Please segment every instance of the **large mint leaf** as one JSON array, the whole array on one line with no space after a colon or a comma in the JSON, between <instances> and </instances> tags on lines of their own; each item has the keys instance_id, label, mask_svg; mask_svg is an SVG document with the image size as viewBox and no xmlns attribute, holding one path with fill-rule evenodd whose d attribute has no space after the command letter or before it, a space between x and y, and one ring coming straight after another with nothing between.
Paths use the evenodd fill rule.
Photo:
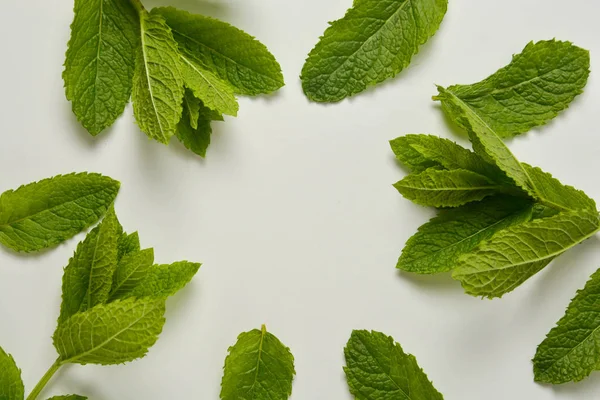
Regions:
<instances>
[{"instance_id":1,"label":"large mint leaf","mask_svg":"<svg viewBox=\"0 0 600 400\"><path fill-rule=\"evenodd\" d=\"M240 334L235 345L229 348L229 354L225 360L224 373L220 398L226 400L252 399L257 400L287 400L291 394L293 378L295 374L294 365L294 358L289 349L273 335L266 331L264 324L261 330L257 329Z\"/></svg>"},{"instance_id":2,"label":"large mint leaf","mask_svg":"<svg viewBox=\"0 0 600 400\"><path fill-rule=\"evenodd\" d=\"M408 66L412 57L419 49L437 30L446 12L448 0L355 0L353 6L342 19L333 22L315 47L310 53L302 70L301 77L304 91L309 99L319 102L335 102L363 91L369 86L374 85L394 76Z\"/></svg>"},{"instance_id":3,"label":"large mint leaf","mask_svg":"<svg viewBox=\"0 0 600 400\"><path fill-rule=\"evenodd\" d=\"M580 381L586 377L600 365L600 307L600 270L597 270L591 277L583 289L579 291L568 307L565 314L548 334L544 341L538 347L533 362L535 381L557 384L565 383L571 381Z\"/></svg>"},{"instance_id":4,"label":"large mint leaf","mask_svg":"<svg viewBox=\"0 0 600 400\"><path fill-rule=\"evenodd\" d=\"M420 205L436 207L456 207L473 201L477 201L496 193L503 188L499 184L482 175L466 170L445 170L429 169L416 174L410 174L393 186L406 198Z\"/></svg>"},{"instance_id":5,"label":"large mint leaf","mask_svg":"<svg viewBox=\"0 0 600 400\"><path fill-rule=\"evenodd\" d=\"M118 300L108 304L100 304L88 310L74 315L58 327L53 337L54 345L60 357L61 363L93 364L110 365L124 363L145 356L148 350L156 341L164 324L165 300L145 299L136 299L132 298L122 301Z\"/></svg>"},{"instance_id":6,"label":"large mint leaf","mask_svg":"<svg viewBox=\"0 0 600 400\"><path fill-rule=\"evenodd\" d=\"M221 21L200 15L196 15L171 7L161 7L153 10L153 12L162 15L170 26L182 52L185 56L199 65L211 71L232 86L237 94L252 95L272 92L283 86L284 82L280 66L273 56L262 43L241 30Z\"/></svg>"},{"instance_id":7,"label":"large mint leaf","mask_svg":"<svg viewBox=\"0 0 600 400\"><path fill-rule=\"evenodd\" d=\"M191 105L184 105L184 109L182 117L179 123L176 136L185 147L201 157L206 157L206 152L211 140L212 128L211 123L214 121L222 121L223 119L220 114L206 107L198 100L197 107L197 113L194 115L195 108L192 102ZM191 123L195 120L195 124Z\"/></svg>"},{"instance_id":8,"label":"large mint leaf","mask_svg":"<svg viewBox=\"0 0 600 400\"><path fill-rule=\"evenodd\" d=\"M29 252L41 250L63 242L94 223L103 215L113 202L119 190L120 183L110 178L97 174L82 173L78 174L61 175L23 186L16 190L10 190L0 195L0 243L16 251Z\"/></svg>"},{"instance_id":9,"label":"large mint leaf","mask_svg":"<svg viewBox=\"0 0 600 400\"><path fill-rule=\"evenodd\" d=\"M453 278L459 280L467 293L474 296L499 297L513 290L547 265L555 258L571 248L594 235L600 228L600 222L596 211L581 210L572 212L563 212L552 217L534 220L520 225L513 226L499 232L488 241L483 243L471 252L461 256L456 267L453 272Z\"/></svg>"},{"instance_id":10,"label":"large mint leaf","mask_svg":"<svg viewBox=\"0 0 600 400\"><path fill-rule=\"evenodd\" d=\"M85 240L78 245L74 255L70 260L64 271L62 283L62 302L58 324L59 328L73 315L105 302L108 298L117 264L119 235L118 230L119 224L113 209L111 209L103 221L86 236Z\"/></svg>"},{"instance_id":11,"label":"large mint leaf","mask_svg":"<svg viewBox=\"0 0 600 400\"><path fill-rule=\"evenodd\" d=\"M154 261L154 253L153 249L146 249L144 250L131 252L123 256L116 267L108 301L114 301L115 299L127 297L136 286L145 279L148 273L151 269Z\"/></svg>"},{"instance_id":12,"label":"large mint leaf","mask_svg":"<svg viewBox=\"0 0 600 400\"><path fill-rule=\"evenodd\" d=\"M457 265L458 258L462 255L470 252L481 242L490 238L497 232L514 225L526 222L531 217L533 204L529 200L503 196L495 196L476 203L472 203L459 208L440 211L439 215L420 227L417 233L408 240L398 261L397 268L410 272L429 274L443 272L451 270Z\"/></svg>"},{"instance_id":13,"label":"large mint leaf","mask_svg":"<svg viewBox=\"0 0 600 400\"><path fill-rule=\"evenodd\" d=\"M96 135L112 124L123 111L130 98L135 60L135 52L139 42L139 25L136 12L128 0L75 0L74 11L75 15L71 28L71 36L66 54L65 69L63 75L67 97L72 103L73 112L81 123L92 135Z\"/></svg>"},{"instance_id":14,"label":"large mint leaf","mask_svg":"<svg viewBox=\"0 0 600 400\"><path fill-rule=\"evenodd\" d=\"M198 271L201 265L198 263L193 263L186 261L182 261L167 265L154 265L148 271L145 277L133 286L129 295L140 298L141 297L166 298L173 295L187 285Z\"/></svg>"},{"instance_id":15,"label":"large mint leaf","mask_svg":"<svg viewBox=\"0 0 600 400\"><path fill-rule=\"evenodd\" d=\"M443 396L437 391L425 373L418 365L414 356L404 353L400 345L394 342L393 338L379 332L362 330L354 330L344 350L346 365L344 369L351 394L358 400L442 400Z\"/></svg>"},{"instance_id":16,"label":"large mint leaf","mask_svg":"<svg viewBox=\"0 0 600 400\"><path fill-rule=\"evenodd\" d=\"M177 46L170 29L160 15L150 14L140 11L140 24L141 44L137 53L132 95L135 117L141 130L145 132L149 137L167 145L169 140L175 133L182 111L182 101L184 94L184 83L181 73L181 61Z\"/></svg>"},{"instance_id":17,"label":"large mint leaf","mask_svg":"<svg viewBox=\"0 0 600 400\"><path fill-rule=\"evenodd\" d=\"M5 400L24 400L24 386L21 377L21 372L18 368L12 356L8 354L0 347L0 399Z\"/></svg>"},{"instance_id":18,"label":"large mint leaf","mask_svg":"<svg viewBox=\"0 0 600 400\"><path fill-rule=\"evenodd\" d=\"M446 91L458 99L502 138L511 137L526 132L532 128L546 123L567 107L576 96L582 92L588 80L590 61L589 52L566 42L551 40L549 41L529 42L521 54L514 56L511 63L482 81L471 85L456 85L448 87ZM450 118L454 118L453 113L448 113ZM440 99L444 102L444 95Z\"/></svg>"}]
</instances>

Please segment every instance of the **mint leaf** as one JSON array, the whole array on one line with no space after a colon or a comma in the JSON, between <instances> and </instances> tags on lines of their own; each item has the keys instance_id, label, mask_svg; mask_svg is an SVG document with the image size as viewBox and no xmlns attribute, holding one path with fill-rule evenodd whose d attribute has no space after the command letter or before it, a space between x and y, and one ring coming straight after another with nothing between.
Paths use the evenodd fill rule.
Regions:
<instances>
[{"instance_id":1,"label":"mint leaf","mask_svg":"<svg viewBox=\"0 0 600 400\"><path fill-rule=\"evenodd\" d=\"M132 290L144 280L151 269L154 261L154 253L153 249L144 249L146 250L137 251L126 254L119 262L116 268L108 301L114 301L115 299L128 297Z\"/></svg>"},{"instance_id":2,"label":"mint leaf","mask_svg":"<svg viewBox=\"0 0 600 400\"><path fill-rule=\"evenodd\" d=\"M126 255L130 253L140 251L140 247L139 236L137 232L130 234L122 233L119 237L117 246L118 248L118 253L117 260L119 261Z\"/></svg>"},{"instance_id":3,"label":"mint leaf","mask_svg":"<svg viewBox=\"0 0 600 400\"><path fill-rule=\"evenodd\" d=\"M53 337L54 345L60 357L62 364L70 363L111 365L124 363L145 356L148 350L156 341L162 330L165 320L163 316L165 311L164 300L146 299L132 299L118 300L109 304L100 304L86 311L75 314L58 327Z\"/></svg>"},{"instance_id":4,"label":"mint leaf","mask_svg":"<svg viewBox=\"0 0 600 400\"><path fill-rule=\"evenodd\" d=\"M132 95L135 117L141 130L145 132L149 137L167 145L169 140L175 133L182 111L181 105L184 94L184 83L181 74L181 63L177 45L173 38L171 31L161 16L143 11L140 15L140 21L141 45L137 53Z\"/></svg>"},{"instance_id":5,"label":"mint leaf","mask_svg":"<svg viewBox=\"0 0 600 400\"><path fill-rule=\"evenodd\" d=\"M201 101L195 97L191 90L187 89L185 92L183 104L183 113L188 116L189 125L194 129L198 129L198 121L200 114ZM180 123L184 120L183 115Z\"/></svg>"},{"instance_id":6,"label":"mint leaf","mask_svg":"<svg viewBox=\"0 0 600 400\"><path fill-rule=\"evenodd\" d=\"M412 57L427 40L435 34L446 12L448 0L355 0L353 6L342 19L333 22L310 53L302 70L301 77L304 92L309 99L318 102L336 102L365 90L369 86L377 84L396 75L409 65Z\"/></svg>"},{"instance_id":7,"label":"mint leaf","mask_svg":"<svg viewBox=\"0 0 600 400\"><path fill-rule=\"evenodd\" d=\"M65 395L61 396L55 396L47 400L87 400L87 397L82 396L78 395Z\"/></svg>"},{"instance_id":8,"label":"mint leaf","mask_svg":"<svg viewBox=\"0 0 600 400\"><path fill-rule=\"evenodd\" d=\"M0 195L0 243L15 251L26 252L38 251L58 244L73 236L94 223L102 216L113 202L119 190L120 183L110 178L97 174L81 173L77 174L61 175L22 186L16 190L10 190Z\"/></svg>"},{"instance_id":9,"label":"mint leaf","mask_svg":"<svg viewBox=\"0 0 600 400\"><path fill-rule=\"evenodd\" d=\"M24 386L21 377L21 372L18 368L12 356L8 354L0 347L0 399L5 400L24 400Z\"/></svg>"},{"instance_id":10,"label":"mint leaf","mask_svg":"<svg viewBox=\"0 0 600 400\"><path fill-rule=\"evenodd\" d=\"M162 15L170 27L183 55L198 65L211 71L234 88L236 93L244 95L254 95L273 92L283 86L284 82L280 66L272 55L263 44L241 30L221 21L200 15L196 15L171 7L154 8L152 12Z\"/></svg>"},{"instance_id":11,"label":"mint leaf","mask_svg":"<svg viewBox=\"0 0 600 400\"><path fill-rule=\"evenodd\" d=\"M182 261L167 265L154 265L147 271L146 276L133 286L129 295L138 298L142 297L165 298L173 295L187 285L198 271L201 265L198 263L193 263L186 261Z\"/></svg>"},{"instance_id":12,"label":"mint leaf","mask_svg":"<svg viewBox=\"0 0 600 400\"><path fill-rule=\"evenodd\" d=\"M581 210L572 212L564 212L552 217L534 220L523 224L510 227L498 233L471 252L461 256L456 267L453 272L453 278L459 280L467 293L474 296L499 297L513 290L547 265L555 258L571 248L594 235L600 228L600 222L596 211Z\"/></svg>"},{"instance_id":13,"label":"mint leaf","mask_svg":"<svg viewBox=\"0 0 600 400\"><path fill-rule=\"evenodd\" d=\"M58 323L59 327L63 324L73 315L79 312L84 311L105 302L108 298L117 264L117 256L118 252L117 245L119 239L118 230L119 223L112 208L103 221L86 236L85 240L78 245L74 255L70 260L64 271L62 283L62 302Z\"/></svg>"},{"instance_id":14,"label":"mint leaf","mask_svg":"<svg viewBox=\"0 0 600 400\"><path fill-rule=\"evenodd\" d=\"M580 381L586 377L600 365L600 311L598 307L600 300L600 269L591 276L583 289L579 291L568 307L565 314L548 334L544 341L538 346L537 351L533 360L535 379L537 381L555 384L565 383L571 381Z\"/></svg>"},{"instance_id":15,"label":"mint leaf","mask_svg":"<svg viewBox=\"0 0 600 400\"><path fill-rule=\"evenodd\" d=\"M287 400L291 394L293 378L295 374L294 365L294 358L289 349L274 336L266 331L264 324L261 330L256 329L239 335L236 344L229 348L229 354L225 360L224 373L220 398L224 400L257 399Z\"/></svg>"},{"instance_id":16,"label":"mint leaf","mask_svg":"<svg viewBox=\"0 0 600 400\"><path fill-rule=\"evenodd\" d=\"M456 85L448 87L446 91L458 99L502 138L511 137L526 132L532 128L546 123L567 107L576 96L582 93L588 79L590 62L589 52L573 45L569 42L551 41L529 42L521 54L514 56L511 63L482 81L471 85ZM454 119L454 114L450 112L449 117ZM442 95L442 102L446 101Z\"/></svg>"},{"instance_id":17,"label":"mint leaf","mask_svg":"<svg viewBox=\"0 0 600 400\"><path fill-rule=\"evenodd\" d=\"M194 110L189 110L184 107L182 118L179 123L177 133L177 137L185 147L201 157L205 157L207 149L210 143L212 131L211 123L215 120L222 120L222 116L214 111L207 108L200 101L198 112L198 116L196 119L196 128L194 128L190 121L194 118L191 114Z\"/></svg>"},{"instance_id":18,"label":"mint leaf","mask_svg":"<svg viewBox=\"0 0 600 400\"><path fill-rule=\"evenodd\" d=\"M438 273L452 270L457 264L458 258L462 255L470 252L483 241L489 239L497 232L514 225L528 221L532 214L533 205L530 201L513 197L501 196L496 196L476 203L472 203L455 209L449 209L440 211L439 215L420 227L417 233L408 240L398 261L397 268L410 272L427 274Z\"/></svg>"},{"instance_id":19,"label":"mint leaf","mask_svg":"<svg viewBox=\"0 0 600 400\"><path fill-rule=\"evenodd\" d=\"M139 44L137 13L128 0L75 0L74 11L75 15L71 28L71 36L66 54L65 69L63 73L67 99L71 101L74 114L82 124L92 135L96 135L112 124L123 111L130 98L134 70L135 50Z\"/></svg>"},{"instance_id":20,"label":"mint leaf","mask_svg":"<svg viewBox=\"0 0 600 400\"><path fill-rule=\"evenodd\" d=\"M362 330L354 330L344 350L346 362L345 372L350 391L355 398L361 400L442 400L443 396L436 390L423 371L418 365L414 356L404 353L400 345L394 342L393 338L379 332Z\"/></svg>"},{"instance_id":21,"label":"mint leaf","mask_svg":"<svg viewBox=\"0 0 600 400\"><path fill-rule=\"evenodd\" d=\"M459 169L450 171L444 170L429 169L416 174L411 174L395 184L394 187L406 198L420 205L436 207L456 207L473 201L477 201L494 194L501 189L501 186L482 175L466 170Z\"/></svg>"}]
</instances>

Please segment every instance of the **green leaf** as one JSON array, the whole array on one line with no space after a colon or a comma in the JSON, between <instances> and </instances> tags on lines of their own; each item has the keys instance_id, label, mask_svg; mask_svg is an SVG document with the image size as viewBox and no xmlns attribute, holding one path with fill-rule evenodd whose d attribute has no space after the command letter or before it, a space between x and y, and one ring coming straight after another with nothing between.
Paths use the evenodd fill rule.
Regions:
<instances>
[{"instance_id":1,"label":"green leaf","mask_svg":"<svg viewBox=\"0 0 600 400\"><path fill-rule=\"evenodd\" d=\"M117 245L119 239L118 230L119 224L113 209L111 208L102 222L88 234L83 242L79 243L75 252L64 271L62 283L62 302L58 324L59 328L73 315L105 302L108 298L117 264L117 256L118 252Z\"/></svg>"},{"instance_id":2,"label":"green leaf","mask_svg":"<svg viewBox=\"0 0 600 400\"><path fill-rule=\"evenodd\" d=\"M185 92L183 104L183 112L188 114L189 120L189 125L194 129L198 129L198 121L200 114L201 101L194 96L192 92L188 88ZM184 120L183 116L180 123Z\"/></svg>"},{"instance_id":3,"label":"green leaf","mask_svg":"<svg viewBox=\"0 0 600 400\"><path fill-rule=\"evenodd\" d=\"M586 377L600 365L600 310L597 306L600 302L600 270L597 270L591 277L583 289L579 291L568 307L564 316L558 321L557 326L550 331L544 341L538 347L533 361L535 381L557 384L565 383L571 381L580 381Z\"/></svg>"},{"instance_id":4,"label":"green leaf","mask_svg":"<svg viewBox=\"0 0 600 400\"><path fill-rule=\"evenodd\" d=\"M573 45L569 42L552 41L529 42L521 54L514 56L511 63L482 81L471 85L458 85L450 86L446 90L459 100L483 121L500 137L507 138L526 132L532 128L546 123L568 107L572 100L583 91L588 79L590 62L589 52ZM449 117L453 118L454 114L448 113Z\"/></svg>"},{"instance_id":5,"label":"green leaf","mask_svg":"<svg viewBox=\"0 0 600 400\"><path fill-rule=\"evenodd\" d=\"M362 330L354 330L344 350L346 365L344 369L350 390L355 399L362 400L442 400L443 396L437 391L425 373L418 365L414 356L404 352L399 344L394 342L393 338L379 332Z\"/></svg>"},{"instance_id":6,"label":"green leaf","mask_svg":"<svg viewBox=\"0 0 600 400\"><path fill-rule=\"evenodd\" d=\"M0 195L0 243L16 251L29 252L41 250L63 242L99 220L114 201L120 186L120 182L98 174L81 173L79 174L60 175L23 186L16 190L10 190Z\"/></svg>"},{"instance_id":7,"label":"green leaf","mask_svg":"<svg viewBox=\"0 0 600 400\"><path fill-rule=\"evenodd\" d=\"M224 373L220 398L226 400L250 399L255 400L287 400L291 394L293 378L295 374L294 365L294 358L289 349L273 335L267 332L264 324L261 330L256 329L239 335L236 344L229 348L229 354L225 360Z\"/></svg>"},{"instance_id":8,"label":"green leaf","mask_svg":"<svg viewBox=\"0 0 600 400\"><path fill-rule=\"evenodd\" d=\"M427 40L435 34L446 12L448 0L355 0L353 6L343 18L332 23L313 50L309 54L301 74L302 83L304 92L309 99L318 102L336 102L353 95L396 75L409 65L412 57Z\"/></svg>"},{"instance_id":9,"label":"green leaf","mask_svg":"<svg viewBox=\"0 0 600 400\"><path fill-rule=\"evenodd\" d=\"M66 54L65 69L63 73L67 99L71 101L74 114L81 123L92 135L96 135L112 124L123 111L130 98L135 60L135 51L139 44L137 13L128 0L75 0L74 10L75 14L71 29L71 36Z\"/></svg>"},{"instance_id":10,"label":"green leaf","mask_svg":"<svg viewBox=\"0 0 600 400\"><path fill-rule=\"evenodd\" d=\"M155 265L150 268L144 278L132 288L130 296L139 297L165 298L173 295L187 285L198 271L202 264L182 261L167 265Z\"/></svg>"},{"instance_id":11,"label":"green leaf","mask_svg":"<svg viewBox=\"0 0 600 400\"><path fill-rule=\"evenodd\" d=\"M72 395L55 396L47 400L87 400L88 398L83 396L77 395L72 394Z\"/></svg>"},{"instance_id":12,"label":"green leaf","mask_svg":"<svg viewBox=\"0 0 600 400\"><path fill-rule=\"evenodd\" d=\"M534 220L520 225L513 226L497 233L488 241L483 243L473 251L460 257L457 267L453 270L453 278L459 280L467 293L474 296L499 297L513 290L547 265L555 258L571 248L594 235L600 228L600 222L596 211L581 210L572 212L564 212L552 217Z\"/></svg>"},{"instance_id":13,"label":"green leaf","mask_svg":"<svg viewBox=\"0 0 600 400\"><path fill-rule=\"evenodd\" d=\"M109 296L108 301L114 301L115 299L128 297L134 288L144 280L151 269L154 261L154 249L144 249L146 250L137 251L126 254L119 262L116 268Z\"/></svg>"},{"instance_id":14,"label":"green leaf","mask_svg":"<svg viewBox=\"0 0 600 400\"><path fill-rule=\"evenodd\" d=\"M21 377L21 372L18 368L12 356L8 354L0 347L0 399L5 400L24 400L24 386Z\"/></svg>"},{"instance_id":15,"label":"green leaf","mask_svg":"<svg viewBox=\"0 0 600 400\"><path fill-rule=\"evenodd\" d=\"M141 45L137 53L132 95L135 117L141 130L145 132L149 137L166 145L174 134L182 112L182 101L184 94L184 83L181 73L181 64L179 52L171 31L161 16L144 12L140 12L140 23Z\"/></svg>"},{"instance_id":16,"label":"green leaf","mask_svg":"<svg viewBox=\"0 0 600 400\"><path fill-rule=\"evenodd\" d=\"M456 207L473 201L477 201L494 194L503 187L482 175L466 170L459 169L450 171L444 170L429 169L418 174L411 174L395 184L394 187L406 198L419 205L438 207Z\"/></svg>"},{"instance_id":17,"label":"green leaf","mask_svg":"<svg viewBox=\"0 0 600 400\"><path fill-rule=\"evenodd\" d=\"M495 196L476 203L472 203L455 209L449 209L440 211L439 215L420 227L417 233L408 240L398 261L397 268L410 272L429 274L450 271L457 265L458 258L462 255L470 252L483 241L489 239L497 232L514 225L528 221L531 217L533 204L528 200L505 196Z\"/></svg>"},{"instance_id":18,"label":"green leaf","mask_svg":"<svg viewBox=\"0 0 600 400\"><path fill-rule=\"evenodd\" d=\"M196 15L171 7L153 8L153 12L163 16L173 31L174 38L178 42L180 49L185 56L200 66L211 71L234 88L236 93L244 95L254 95L273 92L283 86L284 82L280 66L273 56L262 43L241 30L221 21L200 15Z\"/></svg>"},{"instance_id":19,"label":"green leaf","mask_svg":"<svg viewBox=\"0 0 600 400\"><path fill-rule=\"evenodd\" d=\"M131 298L123 301L118 300L109 304L100 304L88 310L74 315L63 324L59 326L53 337L54 345L60 357L61 363L93 364L110 365L124 363L145 356L148 350L156 341L164 324L165 300Z\"/></svg>"},{"instance_id":20,"label":"green leaf","mask_svg":"<svg viewBox=\"0 0 600 400\"><path fill-rule=\"evenodd\" d=\"M221 113L229 115L236 116L239 108L233 89L229 84L222 80L213 73L194 62L191 58L181 55L182 74L186 87L192 90L195 97L202 101L205 106Z\"/></svg>"},{"instance_id":21,"label":"green leaf","mask_svg":"<svg viewBox=\"0 0 600 400\"><path fill-rule=\"evenodd\" d=\"M135 232L131 234L122 233L119 238L117 246L118 248L118 253L117 260L119 261L126 255L130 253L140 251L140 244L138 232Z\"/></svg>"},{"instance_id":22,"label":"green leaf","mask_svg":"<svg viewBox=\"0 0 600 400\"><path fill-rule=\"evenodd\" d=\"M211 140L212 128L211 123L215 120L222 120L222 116L214 111L207 108L201 103L199 103L198 117L196 121L196 128L193 128L192 124L189 122L192 117L189 110L184 109L182 118L178 126L177 137L184 146L196 154L202 157L206 157L206 152Z\"/></svg>"}]
</instances>

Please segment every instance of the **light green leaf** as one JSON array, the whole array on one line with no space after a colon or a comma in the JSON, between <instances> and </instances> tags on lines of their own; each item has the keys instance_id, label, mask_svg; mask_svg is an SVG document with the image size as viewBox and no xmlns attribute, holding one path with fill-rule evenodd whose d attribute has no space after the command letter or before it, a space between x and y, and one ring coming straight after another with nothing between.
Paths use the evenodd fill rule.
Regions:
<instances>
[{"instance_id":1,"label":"light green leaf","mask_svg":"<svg viewBox=\"0 0 600 400\"><path fill-rule=\"evenodd\" d=\"M126 254L119 262L116 268L108 301L113 301L119 298L129 297L132 291L138 285L145 279L152 267L154 260L154 253L153 249L144 249L146 250L137 251Z\"/></svg>"},{"instance_id":2,"label":"light green leaf","mask_svg":"<svg viewBox=\"0 0 600 400\"><path fill-rule=\"evenodd\" d=\"M459 169L450 171L444 170L429 169L417 174L411 174L395 184L394 187L406 198L420 205L436 207L456 207L473 201L477 201L494 194L501 190L501 186L482 175L466 170Z\"/></svg>"},{"instance_id":3,"label":"light green leaf","mask_svg":"<svg viewBox=\"0 0 600 400\"><path fill-rule=\"evenodd\" d=\"M412 57L427 40L435 34L446 12L448 0L355 0L353 6L343 18L332 23L316 46L310 53L302 71L301 76L304 92L309 99L318 102L335 102L356 94L397 74L409 65Z\"/></svg>"},{"instance_id":4,"label":"light green leaf","mask_svg":"<svg viewBox=\"0 0 600 400\"><path fill-rule=\"evenodd\" d=\"M131 298L123 301L118 300L109 304L101 304L81 313L75 314L57 329L53 337L54 345L60 357L61 363L93 364L110 365L124 363L145 356L148 350L156 341L164 324L165 300Z\"/></svg>"},{"instance_id":5,"label":"light green leaf","mask_svg":"<svg viewBox=\"0 0 600 400\"><path fill-rule=\"evenodd\" d=\"M600 222L596 211L581 210L572 212L564 212L552 217L534 220L523 224L510 227L498 233L471 252L461 256L456 267L453 272L453 278L459 280L467 293L474 296L499 297L513 290L547 265L555 258L571 248L594 235L600 228Z\"/></svg>"},{"instance_id":6,"label":"light green leaf","mask_svg":"<svg viewBox=\"0 0 600 400\"><path fill-rule=\"evenodd\" d=\"M569 42L551 41L529 42L521 54L514 56L511 63L482 81L471 85L458 85L450 86L446 90L462 102L500 137L507 138L526 132L532 128L546 123L567 107L576 96L582 93L588 79L590 62L589 52L573 45ZM449 118L454 118L453 114L449 113Z\"/></svg>"},{"instance_id":7,"label":"light green leaf","mask_svg":"<svg viewBox=\"0 0 600 400\"><path fill-rule=\"evenodd\" d=\"M572 381L580 381L586 377L600 365L600 310L597 306L600 302L600 269L591 276L584 289L578 291L576 296L569 305L564 316L558 321L557 326L550 331L545 339L538 347L533 362L533 367L536 381L556 384L560 384Z\"/></svg>"},{"instance_id":8,"label":"light green leaf","mask_svg":"<svg viewBox=\"0 0 600 400\"><path fill-rule=\"evenodd\" d=\"M344 350L346 365L344 369L350 390L355 399L362 400L443 400L443 396L437 391L425 373L418 365L414 356L404 353L400 345L394 342L393 338L379 332L362 330L354 330Z\"/></svg>"},{"instance_id":9,"label":"light green leaf","mask_svg":"<svg viewBox=\"0 0 600 400\"><path fill-rule=\"evenodd\" d=\"M16 190L10 190L0 195L0 243L16 251L29 252L41 250L63 242L96 222L106 211L114 201L121 183L110 178L97 174L80 173L78 174L60 175L23 186Z\"/></svg>"},{"instance_id":10,"label":"light green leaf","mask_svg":"<svg viewBox=\"0 0 600 400\"><path fill-rule=\"evenodd\" d=\"M189 125L194 129L198 129L198 121L200 114L201 101L194 96L191 90L187 89L185 92L183 104L183 112L187 113L188 117ZM180 124L184 118L182 117Z\"/></svg>"},{"instance_id":11,"label":"light green leaf","mask_svg":"<svg viewBox=\"0 0 600 400\"><path fill-rule=\"evenodd\" d=\"M153 8L153 12L163 16L173 31L173 35L184 55L197 64L211 71L232 86L236 93L244 95L253 95L272 92L283 86L284 82L280 66L273 56L262 43L241 30L221 21L200 15L196 15L171 7Z\"/></svg>"},{"instance_id":12,"label":"light green leaf","mask_svg":"<svg viewBox=\"0 0 600 400\"><path fill-rule=\"evenodd\" d=\"M165 298L173 295L187 285L200 268L201 264L182 261L167 265L154 265L148 270L146 276L133 287L132 287L130 296L139 297Z\"/></svg>"},{"instance_id":13,"label":"light green leaf","mask_svg":"<svg viewBox=\"0 0 600 400\"><path fill-rule=\"evenodd\" d=\"M206 152L211 140L212 128L211 123L216 120L222 120L222 116L214 111L210 110L200 103L199 108L198 116L195 129L188 121L192 118L188 110L184 109L182 120L179 123L177 133L177 137L184 146L196 154L202 157L206 157Z\"/></svg>"},{"instance_id":14,"label":"light green leaf","mask_svg":"<svg viewBox=\"0 0 600 400\"><path fill-rule=\"evenodd\" d=\"M74 114L81 123L92 135L96 135L112 124L123 111L130 98L135 59L135 52L139 44L137 13L128 0L75 0L74 11L75 15L71 28L71 36L66 54L65 69L63 73L67 99L71 101Z\"/></svg>"},{"instance_id":15,"label":"light green leaf","mask_svg":"<svg viewBox=\"0 0 600 400\"><path fill-rule=\"evenodd\" d=\"M21 377L21 372L17 366L12 356L8 354L0 347L0 399L5 400L24 400L24 386Z\"/></svg>"},{"instance_id":16,"label":"light green leaf","mask_svg":"<svg viewBox=\"0 0 600 400\"><path fill-rule=\"evenodd\" d=\"M117 260L119 261L126 255L130 253L140 251L140 244L138 232L135 232L131 234L123 233L121 234L118 240L118 253Z\"/></svg>"},{"instance_id":17,"label":"light green leaf","mask_svg":"<svg viewBox=\"0 0 600 400\"><path fill-rule=\"evenodd\" d=\"M118 242L119 237L118 230L118 222L113 208L111 208L102 222L88 234L83 242L79 243L75 252L64 271L62 283L62 302L58 324L59 328L75 313L81 312L103 303L107 300L112 284L114 272L117 266Z\"/></svg>"},{"instance_id":18,"label":"light green leaf","mask_svg":"<svg viewBox=\"0 0 600 400\"><path fill-rule=\"evenodd\" d=\"M205 106L221 113L229 115L236 116L239 108L237 101L234 94L233 88L227 83L208 70L199 65L187 56L181 55L182 74L186 87L192 90L195 97L202 101Z\"/></svg>"},{"instance_id":19,"label":"light green leaf","mask_svg":"<svg viewBox=\"0 0 600 400\"><path fill-rule=\"evenodd\" d=\"M77 395L72 394L72 395L55 396L47 400L87 400L88 398L83 396Z\"/></svg>"},{"instance_id":20,"label":"light green leaf","mask_svg":"<svg viewBox=\"0 0 600 400\"><path fill-rule=\"evenodd\" d=\"M289 349L273 335L266 331L264 324L261 330L256 329L239 335L236 344L229 348L229 354L225 360L224 373L220 398L226 400L250 399L255 400L287 400L291 394L293 378L295 374L294 365L294 358Z\"/></svg>"},{"instance_id":21,"label":"light green leaf","mask_svg":"<svg viewBox=\"0 0 600 400\"><path fill-rule=\"evenodd\" d=\"M531 217L533 204L528 200L505 196L495 196L479 202L466 205L459 208L440 211L439 215L420 227L417 233L408 240L398 261L397 268L410 272L428 274L449 271L455 267L460 256L470 252L483 241L491 238L495 233L508 227L528 221Z\"/></svg>"},{"instance_id":22,"label":"light green leaf","mask_svg":"<svg viewBox=\"0 0 600 400\"><path fill-rule=\"evenodd\" d=\"M161 16L144 12L140 12L140 23L141 45L137 53L132 95L135 117L141 130L145 132L149 137L167 145L169 140L175 133L182 111L182 101L184 94L184 84L181 72L181 63L177 45L169 28Z\"/></svg>"}]
</instances>

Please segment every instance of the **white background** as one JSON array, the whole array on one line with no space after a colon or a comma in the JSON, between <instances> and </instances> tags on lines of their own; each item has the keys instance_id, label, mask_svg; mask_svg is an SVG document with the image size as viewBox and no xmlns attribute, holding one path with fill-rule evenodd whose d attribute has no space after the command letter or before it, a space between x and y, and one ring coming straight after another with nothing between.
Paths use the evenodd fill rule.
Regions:
<instances>
[{"instance_id":1,"label":"white background","mask_svg":"<svg viewBox=\"0 0 600 400\"><path fill-rule=\"evenodd\" d=\"M331 20L342 17L351 0L232 0L207 3L200 0L145 0L145 6L170 5L221 18L260 38L280 61L287 85L274 96L240 100L240 115L217 125L206 160L199 159L174 140L169 148L148 139L134 124L130 105L113 127L94 139L78 125L65 98L61 75L73 6L69 0L3 0L0 30L0 192L59 173L95 170L123 182L115 207L126 231L139 230L143 247L155 247L157 263L186 259L205 263L193 283L168 302L167 322L159 341L144 359L120 367L70 366L60 371L43 395L77 392L96 400L217 399L224 357L239 333L264 324L293 350L297 366L292 399L350 399L342 371L344 346L353 328L372 329L390 334L414 355L447 400L588 399L600 395L600 372L581 383L551 387L534 383L530 358L574 295L600 263L600 244L596 237L573 250L503 299L490 301L470 297L447 275L424 277L398 273L394 266L404 243L434 212L403 199L391 185L405 174L395 161L386 141L407 133L430 133L467 143L431 100L436 84L473 83L503 66L531 40L558 38L591 50L592 70L600 64L600 3L590 0L507 0L501 1L453 0L440 30L399 77L342 103L326 106L307 102L298 79L305 57ZM0 248L0 345L18 361L28 392L56 357L50 338L58 315L62 270L83 234L54 249L36 256L20 256ZM600 80L593 71L585 91L566 112L549 124L509 143L519 159L537 165L599 200Z\"/></svg>"}]
</instances>

